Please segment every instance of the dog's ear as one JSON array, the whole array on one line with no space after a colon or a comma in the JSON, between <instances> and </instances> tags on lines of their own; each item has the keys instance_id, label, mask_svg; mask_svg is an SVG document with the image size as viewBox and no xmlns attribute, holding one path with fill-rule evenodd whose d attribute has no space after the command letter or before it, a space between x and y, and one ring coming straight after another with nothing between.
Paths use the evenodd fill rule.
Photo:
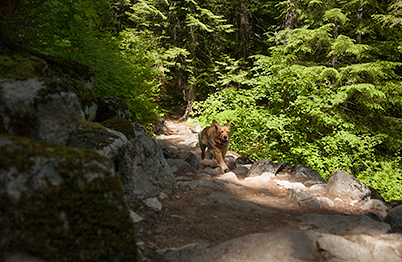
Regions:
<instances>
[{"instance_id":1,"label":"dog's ear","mask_svg":"<svg viewBox=\"0 0 402 262\"><path fill-rule=\"evenodd\" d=\"M231 123L230 119L229 121L228 119L227 122L226 126L230 127Z\"/></svg>"},{"instance_id":2,"label":"dog's ear","mask_svg":"<svg viewBox=\"0 0 402 262\"><path fill-rule=\"evenodd\" d=\"M212 123L217 129L219 126L219 125L215 119L212 121Z\"/></svg>"}]
</instances>

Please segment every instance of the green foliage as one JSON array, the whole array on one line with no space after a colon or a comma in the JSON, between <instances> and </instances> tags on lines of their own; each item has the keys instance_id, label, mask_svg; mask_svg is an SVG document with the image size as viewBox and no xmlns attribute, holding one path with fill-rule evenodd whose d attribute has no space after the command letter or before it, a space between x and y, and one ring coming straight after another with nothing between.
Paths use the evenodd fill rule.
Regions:
<instances>
[{"instance_id":1,"label":"green foliage","mask_svg":"<svg viewBox=\"0 0 402 262\"><path fill-rule=\"evenodd\" d=\"M158 106L156 100L160 84L157 77L163 77L164 73L162 65L162 50L156 48L156 38L149 34L138 32L132 29L128 29L121 32L119 37L115 38L113 42L96 50L92 50L91 56L83 55L83 62L88 61L97 75L98 87L98 94L117 96L123 99L129 105L131 113L140 121L150 121L159 119L161 110Z\"/></svg>"},{"instance_id":2,"label":"green foliage","mask_svg":"<svg viewBox=\"0 0 402 262\"><path fill-rule=\"evenodd\" d=\"M398 198L400 186L391 189L385 182L394 179L395 174L401 174L396 160L383 157L381 148L391 141L396 144L393 149L402 147L402 141L398 138L399 127L394 131L387 129L384 124L394 124L391 119L383 119L382 128L372 128L356 120L356 115L344 110L358 92L366 97L353 100L363 103L359 106L369 111L384 111L386 108L379 108L380 100L386 99L386 94L371 84L358 84L335 87L333 83L339 83L343 76L339 71L330 68L293 65L291 57L275 56L271 57L255 56L255 65L252 70L254 76L242 82L251 88L243 89L227 88L213 94L206 100L195 103L195 114L202 125L209 125L214 118L222 124L229 118L232 122L232 130L231 149L255 160L262 158L269 158L275 161L287 161L294 164L304 164L316 170L325 178L337 170L344 170L362 179L381 192L389 199Z\"/></svg>"}]
</instances>

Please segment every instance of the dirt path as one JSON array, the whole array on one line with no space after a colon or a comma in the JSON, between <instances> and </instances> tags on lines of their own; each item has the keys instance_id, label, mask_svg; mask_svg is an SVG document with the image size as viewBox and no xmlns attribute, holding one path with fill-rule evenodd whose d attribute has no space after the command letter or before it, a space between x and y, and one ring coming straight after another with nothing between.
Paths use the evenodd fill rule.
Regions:
<instances>
[{"instance_id":1,"label":"dirt path","mask_svg":"<svg viewBox=\"0 0 402 262\"><path fill-rule=\"evenodd\" d=\"M160 211L154 211L139 203L135 210L145 219L136 224L139 246L143 251L144 256L151 261L164 261L160 251L167 248L180 247L190 244L203 242L218 243L253 233L262 233L271 232L283 229L299 229L299 216L308 213L361 215L362 211L348 204L336 202L334 207L323 204L323 208L314 210L302 208L293 200L287 197L288 190L273 181L263 183L247 180L239 175L238 180L225 187L221 192L261 207L266 211L243 211L222 207L200 205L205 198L216 190L203 186L192 189L181 185L174 195L158 197L164 208ZM192 133L185 122L173 121L167 121L167 126L171 134L158 136L156 140L163 140L174 145L181 150L189 151L200 157L200 150L196 145L196 134ZM304 182L287 176L277 178L294 182ZM317 193L326 196L325 192Z\"/></svg>"}]
</instances>

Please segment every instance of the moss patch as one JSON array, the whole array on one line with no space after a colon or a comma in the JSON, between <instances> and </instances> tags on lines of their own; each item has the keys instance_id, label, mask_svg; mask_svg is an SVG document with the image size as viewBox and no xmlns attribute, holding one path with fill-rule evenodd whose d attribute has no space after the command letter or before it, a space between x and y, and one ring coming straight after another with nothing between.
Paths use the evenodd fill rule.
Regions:
<instances>
[{"instance_id":1,"label":"moss patch","mask_svg":"<svg viewBox=\"0 0 402 262\"><path fill-rule=\"evenodd\" d=\"M131 139L135 137L135 133L132 125L130 120L125 119L110 119L100 123L104 126L110 129L112 129L121 132L129 139Z\"/></svg>"},{"instance_id":2,"label":"moss patch","mask_svg":"<svg viewBox=\"0 0 402 262\"><path fill-rule=\"evenodd\" d=\"M83 150L25 138L2 135L0 139L0 161L1 183L0 206L1 210L0 225L0 259L4 259L8 254L22 253L53 261L137 261L134 228L125 202L123 198L123 191L119 176L115 174L112 161L103 157L91 150ZM8 192L6 187L18 182L21 193L18 198ZM60 179L55 180L51 178L57 174Z\"/></svg>"},{"instance_id":3,"label":"moss patch","mask_svg":"<svg viewBox=\"0 0 402 262\"><path fill-rule=\"evenodd\" d=\"M15 54L10 56L0 55L0 78L10 78L23 79L39 77L44 76L44 73L47 67L47 63L42 59L33 56L27 55Z\"/></svg>"},{"instance_id":4,"label":"moss patch","mask_svg":"<svg viewBox=\"0 0 402 262\"><path fill-rule=\"evenodd\" d=\"M118 139L118 136L108 131L105 127L100 124L95 122L91 122L80 120L77 130L70 138L68 142L68 145L82 148L101 149L108 146L112 143L114 139Z\"/></svg>"}]
</instances>

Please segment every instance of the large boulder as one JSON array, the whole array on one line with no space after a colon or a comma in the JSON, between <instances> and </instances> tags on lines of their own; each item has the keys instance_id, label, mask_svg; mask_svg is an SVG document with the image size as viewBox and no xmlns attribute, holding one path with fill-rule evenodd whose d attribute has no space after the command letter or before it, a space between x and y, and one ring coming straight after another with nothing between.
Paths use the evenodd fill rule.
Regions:
<instances>
[{"instance_id":1,"label":"large boulder","mask_svg":"<svg viewBox=\"0 0 402 262\"><path fill-rule=\"evenodd\" d=\"M252 165L247 175L249 177L254 177L262 175L264 173L268 173L275 174L277 168L275 165L275 163L268 159L260 159Z\"/></svg>"},{"instance_id":2,"label":"large boulder","mask_svg":"<svg viewBox=\"0 0 402 262\"><path fill-rule=\"evenodd\" d=\"M69 147L21 137L2 135L0 141L0 262L15 255L32 255L45 261L137 261L137 255L134 228L128 209L123 197L123 190L119 176L115 173L113 161L100 155L94 151Z\"/></svg>"},{"instance_id":3,"label":"large boulder","mask_svg":"<svg viewBox=\"0 0 402 262\"><path fill-rule=\"evenodd\" d=\"M128 139L131 139L135 137L136 135L136 130L134 129L135 127L132 122L126 119L121 118L119 119L110 119L103 122L100 124L107 128L123 133Z\"/></svg>"},{"instance_id":4,"label":"large boulder","mask_svg":"<svg viewBox=\"0 0 402 262\"><path fill-rule=\"evenodd\" d=\"M113 130L106 128L98 123L94 122L81 121L76 131L71 137L68 142L68 146L78 147L88 149L92 149L96 151L103 156L110 158L116 158L120 151L122 147L126 145L128 141L127 137L122 133L118 131Z\"/></svg>"},{"instance_id":5,"label":"large boulder","mask_svg":"<svg viewBox=\"0 0 402 262\"><path fill-rule=\"evenodd\" d=\"M306 178L310 178L321 182L325 182L324 178L321 177L318 172L311 168L303 165L298 164L300 165L296 165L293 169L294 176L297 178L305 177Z\"/></svg>"},{"instance_id":6,"label":"large boulder","mask_svg":"<svg viewBox=\"0 0 402 262\"><path fill-rule=\"evenodd\" d=\"M390 224L393 232L402 233L402 205L400 205L390 210L384 220L386 222Z\"/></svg>"},{"instance_id":7,"label":"large boulder","mask_svg":"<svg viewBox=\"0 0 402 262\"><path fill-rule=\"evenodd\" d=\"M175 146L166 142L162 140L158 140L157 142L161 148L164 155L166 159L181 159L185 161L189 164L195 169L199 169L199 160L196 155L195 156L192 152L181 150Z\"/></svg>"},{"instance_id":8,"label":"large boulder","mask_svg":"<svg viewBox=\"0 0 402 262\"><path fill-rule=\"evenodd\" d=\"M341 170L332 174L329 178L327 182L327 188L330 193L335 196L338 197L355 200L361 200L370 197L371 193L370 189L362 182L358 180L346 172Z\"/></svg>"},{"instance_id":9,"label":"large boulder","mask_svg":"<svg viewBox=\"0 0 402 262\"><path fill-rule=\"evenodd\" d=\"M167 261L182 262L208 262L212 261L231 262L241 262L246 261L263 262L270 261L274 262L303 261L314 261L315 255L317 248L316 244L319 234L312 231L284 230L270 233L261 233L248 235L215 245L204 243L190 245L177 249L168 251L165 256Z\"/></svg>"},{"instance_id":10,"label":"large boulder","mask_svg":"<svg viewBox=\"0 0 402 262\"><path fill-rule=\"evenodd\" d=\"M117 97L111 96L110 97L106 96L97 96L96 98L98 102L98 109L95 121L100 123L109 119L117 119L121 118L125 119L129 119L130 115L128 106L124 101Z\"/></svg>"},{"instance_id":11,"label":"large boulder","mask_svg":"<svg viewBox=\"0 0 402 262\"><path fill-rule=\"evenodd\" d=\"M172 170L164 157L161 149L154 139L144 135L140 135L134 139L130 140L128 144L123 148L117 160L117 169L121 176L122 183L125 190L127 202L139 198L145 198L157 196L162 192L170 194L177 188L177 185Z\"/></svg>"},{"instance_id":12,"label":"large boulder","mask_svg":"<svg viewBox=\"0 0 402 262\"><path fill-rule=\"evenodd\" d=\"M81 115L88 121L94 121L97 114L98 104L94 93L90 87L86 84L78 80L67 78L65 78L60 81L63 81L69 88L72 91L76 94L79 100L81 107Z\"/></svg>"},{"instance_id":13,"label":"large boulder","mask_svg":"<svg viewBox=\"0 0 402 262\"><path fill-rule=\"evenodd\" d=\"M70 135L76 129L80 115L80 105L76 94L61 85L56 81L47 79L46 81L41 79L33 78L24 80L0 79L0 133L6 133L38 139L53 143L66 144Z\"/></svg>"}]
</instances>

